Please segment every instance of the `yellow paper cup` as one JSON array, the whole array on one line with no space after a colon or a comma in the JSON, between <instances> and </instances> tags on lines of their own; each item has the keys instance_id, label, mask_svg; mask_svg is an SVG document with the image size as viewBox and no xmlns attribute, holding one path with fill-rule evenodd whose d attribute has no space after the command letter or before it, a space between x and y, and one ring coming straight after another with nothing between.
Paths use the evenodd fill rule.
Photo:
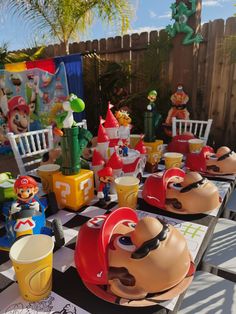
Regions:
<instances>
[{"instance_id":1,"label":"yellow paper cup","mask_svg":"<svg viewBox=\"0 0 236 314\"><path fill-rule=\"evenodd\" d=\"M200 153L202 149L202 148L204 145L204 141L200 139L191 139L188 141L189 145L189 149L190 153Z\"/></svg>"},{"instance_id":2,"label":"yellow paper cup","mask_svg":"<svg viewBox=\"0 0 236 314\"><path fill-rule=\"evenodd\" d=\"M183 157L183 154L174 152L168 152L164 154L165 166L166 170L167 169L171 168L176 167L180 168L181 166L182 161Z\"/></svg>"},{"instance_id":3,"label":"yellow paper cup","mask_svg":"<svg viewBox=\"0 0 236 314\"><path fill-rule=\"evenodd\" d=\"M21 295L23 299L30 301L35 302L47 297L50 293L52 288L52 260L54 244L52 237L45 235L41 234L39 235L32 235L21 238L15 242L12 246L10 250L10 258L13 264Z\"/></svg>"},{"instance_id":4,"label":"yellow paper cup","mask_svg":"<svg viewBox=\"0 0 236 314\"><path fill-rule=\"evenodd\" d=\"M124 177L119 177L115 179L115 185L118 198L118 203L119 207L129 207L133 209L136 209L138 196L139 185L140 181L138 178L131 176L122 176Z\"/></svg>"},{"instance_id":5,"label":"yellow paper cup","mask_svg":"<svg viewBox=\"0 0 236 314\"><path fill-rule=\"evenodd\" d=\"M41 180L44 193L48 193L53 191L53 174L59 172L60 168L60 166L56 164L45 164L47 165L42 165L38 168L37 172Z\"/></svg>"}]
</instances>

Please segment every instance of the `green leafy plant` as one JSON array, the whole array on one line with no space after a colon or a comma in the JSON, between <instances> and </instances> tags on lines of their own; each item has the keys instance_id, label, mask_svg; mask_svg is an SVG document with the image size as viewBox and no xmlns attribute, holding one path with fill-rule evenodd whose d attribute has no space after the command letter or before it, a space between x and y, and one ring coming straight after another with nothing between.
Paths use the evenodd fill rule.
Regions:
<instances>
[{"instance_id":1,"label":"green leafy plant","mask_svg":"<svg viewBox=\"0 0 236 314\"><path fill-rule=\"evenodd\" d=\"M10 52L8 49L8 43L2 43L0 46L0 64L13 63L21 62L26 61L33 61L41 57L45 48L46 47L41 47L32 49L30 53L29 53L22 51Z\"/></svg>"},{"instance_id":2,"label":"green leafy plant","mask_svg":"<svg viewBox=\"0 0 236 314\"><path fill-rule=\"evenodd\" d=\"M69 44L70 40L74 39L78 40L78 33L84 33L92 23L94 18L98 17L105 22L114 22L123 32L129 28L130 17L132 16L132 8L130 2L127 0L48 0L0 0L0 4L6 8L11 13L23 18L24 22L32 26L32 31L40 32L42 36L46 34L49 34L52 40L57 39L64 49L66 54L69 54Z\"/></svg>"}]
</instances>

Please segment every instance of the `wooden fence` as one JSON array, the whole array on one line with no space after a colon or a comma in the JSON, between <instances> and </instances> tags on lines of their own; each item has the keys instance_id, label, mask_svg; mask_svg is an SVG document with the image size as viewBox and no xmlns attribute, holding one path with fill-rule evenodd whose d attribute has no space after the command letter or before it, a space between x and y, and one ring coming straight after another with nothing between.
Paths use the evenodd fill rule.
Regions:
<instances>
[{"instance_id":1,"label":"wooden fence","mask_svg":"<svg viewBox=\"0 0 236 314\"><path fill-rule=\"evenodd\" d=\"M194 107L190 109L192 118L201 120L205 120L209 118L213 118L213 125L211 131L211 143L217 146L225 144L236 150L236 64L232 62L229 51L225 51L224 46L224 39L227 35L236 37L236 17L230 17L226 21L219 19L203 24L201 31L205 40L200 44L198 52L196 71L198 71L198 78L194 85L196 89L197 99ZM127 61L131 63L132 73L139 73L140 75L130 79L129 86L131 93L138 93L147 87L144 76L142 79L142 74L144 70L142 61L145 53L150 45L156 41L161 36L167 36L164 30L159 31L155 30L149 33L145 32L140 34L125 35L122 37L119 36L112 38L75 43L70 44L70 53L82 53L87 56L84 60L84 75L87 76L86 71L91 71L94 75L90 76L90 80L85 81L85 97L88 97L88 125L92 125L102 109L98 107L99 99L99 67L96 62L91 53L95 51L99 59L117 62ZM170 50L169 62L162 67L161 79L171 84L173 77L173 63L179 60L173 60ZM62 51L60 45L55 45L46 47L46 55L49 57L61 55ZM170 106L170 102L166 107Z\"/></svg>"}]
</instances>

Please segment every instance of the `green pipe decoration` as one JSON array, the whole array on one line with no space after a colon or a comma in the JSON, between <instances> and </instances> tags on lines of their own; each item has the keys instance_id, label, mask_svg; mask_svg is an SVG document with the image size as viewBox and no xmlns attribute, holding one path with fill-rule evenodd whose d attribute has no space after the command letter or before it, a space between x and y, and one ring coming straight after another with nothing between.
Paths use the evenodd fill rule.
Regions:
<instances>
[{"instance_id":1,"label":"green pipe decoration","mask_svg":"<svg viewBox=\"0 0 236 314\"><path fill-rule=\"evenodd\" d=\"M81 168L81 156L84 149L92 138L91 132L86 129L78 127L75 122L73 116L73 112L82 112L85 107L83 100L79 98L75 95L71 94L68 101L64 102L63 105L64 112L60 113L56 118L57 129L61 132L56 134L62 135L61 140L61 146L62 152L61 165L62 175L73 175L78 174Z\"/></svg>"},{"instance_id":2,"label":"green pipe decoration","mask_svg":"<svg viewBox=\"0 0 236 314\"><path fill-rule=\"evenodd\" d=\"M197 0L188 0L191 4L191 9L188 9L187 5L182 1L181 0L178 4L176 3L171 4L172 15L172 19L176 20L173 26L169 25L165 28L170 37L174 38L175 37L177 33L185 33L186 35L182 41L183 45L189 45L193 43L197 44L203 41L203 36L199 33L198 33L194 35L194 30L187 24L189 17L196 13L196 4Z\"/></svg>"}]
</instances>

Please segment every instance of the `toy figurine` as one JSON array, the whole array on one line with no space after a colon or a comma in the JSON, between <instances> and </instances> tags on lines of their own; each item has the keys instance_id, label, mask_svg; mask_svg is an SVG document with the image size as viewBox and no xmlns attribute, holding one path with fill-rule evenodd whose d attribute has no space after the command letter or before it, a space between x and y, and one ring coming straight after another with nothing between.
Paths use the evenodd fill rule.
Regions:
<instances>
[{"instance_id":1,"label":"toy figurine","mask_svg":"<svg viewBox=\"0 0 236 314\"><path fill-rule=\"evenodd\" d=\"M119 138L124 141L125 140L129 141L128 142L129 144L130 138L130 131L132 127L131 125L131 121L132 121L130 117L128 112L123 110L118 110L120 111L116 111L115 116L119 123Z\"/></svg>"},{"instance_id":2,"label":"toy figurine","mask_svg":"<svg viewBox=\"0 0 236 314\"><path fill-rule=\"evenodd\" d=\"M190 172L186 173L182 170L177 168L172 168L165 171L161 176L161 173L153 174L146 179L143 189L142 194L144 201L149 204L168 211L180 214L192 214L208 212L215 209L220 206L221 203L219 193L217 186L196 172Z\"/></svg>"},{"instance_id":3,"label":"toy figurine","mask_svg":"<svg viewBox=\"0 0 236 314\"><path fill-rule=\"evenodd\" d=\"M172 15L172 19L176 20L173 26L169 25L165 28L170 37L175 37L177 33L185 33L186 35L184 38L182 44L187 45L194 43L199 43L203 41L202 35L198 33L194 35L194 30L187 24L189 17L196 13L196 4L197 0L188 0L191 4L191 9L188 9L187 5L182 1L178 2L178 4L176 3L171 4Z\"/></svg>"},{"instance_id":4,"label":"toy figurine","mask_svg":"<svg viewBox=\"0 0 236 314\"><path fill-rule=\"evenodd\" d=\"M177 88L177 90L171 97L172 106L168 113L168 115L164 124L167 135L171 136L172 134L172 118L175 117L178 119L182 119L187 120L189 119L189 113L186 107L189 100L189 96L184 92L183 87L180 83Z\"/></svg>"},{"instance_id":5,"label":"toy figurine","mask_svg":"<svg viewBox=\"0 0 236 314\"><path fill-rule=\"evenodd\" d=\"M57 127L54 131L58 135L63 135L63 132L58 130L59 129L68 128L72 128L72 126L76 125L75 120L74 122L73 112L77 112L78 113L83 111L85 107L83 100L79 98L75 95L74 94L70 94L68 101L63 102L63 110L65 111L57 115L55 119Z\"/></svg>"},{"instance_id":6,"label":"toy figurine","mask_svg":"<svg viewBox=\"0 0 236 314\"><path fill-rule=\"evenodd\" d=\"M79 98L75 95L71 94L68 101L64 102L63 105L64 112L56 116L55 119L57 127L54 130L54 134L56 130L56 134L62 136L61 142L62 158L62 162L61 167L63 175L73 175L78 174L80 170L81 164L80 158L84 149L92 138L92 134L86 129L78 127L75 122L73 116L73 112L82 112L85 107L83 100Z\"/></svg>"},{"instance_id":7,"label":"toy figurine","mask_svg":"<svg viewBox=\"0 0 236 314\"><path fill-rule=\"evenodd\" d=\"M199 171L210 174L217 175L236 174L236 153L229 148L225 146L223 146L217 149L216 154L211 146L206 146L202 148L201 152L197 154L195 153L191 153L187 154L186 162L186 166L190 169L194 171Z\"/></svg>"},{"instance_id":8,"label":"toy figurine","mask_svg":"<svg viewBox=\"0 0 236 314\"><path fill-rule=\"evenodd\" d=\"M56 213L58 209L55 199L53 204L49 204L52 200L52 194L48 197L42 197L40 198L36 195L39 189L36 181L31 176L20 176L15 180L14 187L14 191L17 197L17 200L13 202L5 202L2 207L5 225L5 234L0 236L0 249L9 250L12 244L20 237L33 234L45 234L49 236L54 235L56 247L61 247L65 242L62 225L60 219L56 218L52 220L51 227L46 226L46 219L45 210L49 206L53 205L53 210L51 207L51 213L57 214Z\"/></svg>"},{"instance_id":9,"label":"toy figurine","mask_svg":"<svg viewBox=\"0 0 236 314\"><path fill-rule=\"evenodd\" d=\"M144 141L147 142L154 142L156 138L156 131L160 121L161 117L161 115L157 112L155 103L157 96L157 92L154 90L153 90L149 92L148 97L147 97L150 102L149 103L147 106L146 111L144 114L144 130L145 136Z\"/></svg>"},{"instance_id":10,"label":"toy figurine","mask_svg":"<svg viewBox=\"0 0 236 314\"><path fill-rule=\"evenodd\" d=\"M129 148L128 147L128 143L129 145L128 140L124 140L123 143L122 149L122 153L123 157L127 157L128 155Z\"/></svg>"},{"instance_id":11,"label":"toy figurine","mask_svg":"<svg viewBox=\"0 0 236 314\"><path fill-rule=\"evenodd\" d=\"M38 192L39 191L37 182L31 177L29 176L21 176L16 179L14 186L14 190L17 196L17 201L12 204L11 209L11 214L13 214L24 209L32 209L38 211L40 210L40 206L38 201L35 197L35 196Z\"/></svg>"},{"instance_id":12,"label":"toy figurine","mask_svg":"<svg viewBox=\"0 0 236 314\"><path fill-rule=\"evenodd\" d=\"M99 185L97 197L99 198L99 205L102 206L106 206L106 202L110 201L110 195L109 197L110 189L110 183L113 182L112 169L111 167L106 167L99 171L98 170L98 174L100 183Z\"/></svg>"},{"instance_id":13,"label":"toy figurine","mask_svg":"<svg viewBox=\"0 0 236 314\"><path fill-rule=\"evenodd\" d=\"M113 303L119 303L123 305L130 305L131 299L133 305L145 306L145 301L149 298L153 299L153 304L158 301L171 299L184 291L192 281L195 268L190 255L187 244L183 234L171 225L167 224L153 217L146 216L139 220L136 211L126 207L122 207L113 211L108 215L101 215L93 218L86 222L80 229L76 243L75 256L75 264L79 274L85 285L94 293L99 297Z\"/></svg>"}]
</instances>

